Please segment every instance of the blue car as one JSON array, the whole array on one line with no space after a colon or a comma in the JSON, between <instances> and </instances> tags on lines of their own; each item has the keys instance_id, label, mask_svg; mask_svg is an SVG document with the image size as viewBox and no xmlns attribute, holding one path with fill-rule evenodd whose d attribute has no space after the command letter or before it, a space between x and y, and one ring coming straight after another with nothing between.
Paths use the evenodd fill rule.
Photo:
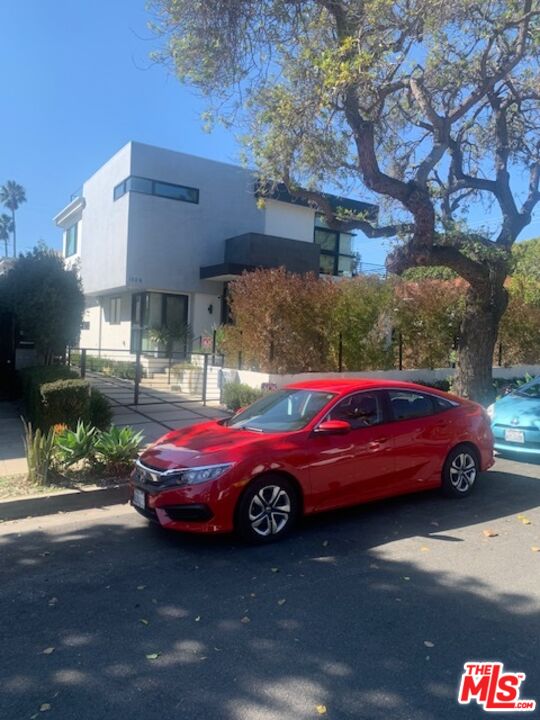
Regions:
<instances>
[{"instance_id":1,"label":"blue car","mask_svg":"<svg viewBox=\"0 0 540 720\"><path fill-rule=\"evenodd\" d=\"M487 412L491 419L495 450L504 453L523 453L540 455L540 376L533 380L515 389L488 407Z\"/></svg>"}]
</instances>

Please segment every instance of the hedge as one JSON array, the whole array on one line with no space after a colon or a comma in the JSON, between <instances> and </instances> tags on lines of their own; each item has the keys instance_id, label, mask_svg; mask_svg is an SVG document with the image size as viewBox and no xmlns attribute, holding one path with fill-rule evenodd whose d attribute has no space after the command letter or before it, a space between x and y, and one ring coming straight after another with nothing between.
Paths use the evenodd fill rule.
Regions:
<instances>
[{"instance_id":1,"label":"hedge","mask_svg":"<svg viewBox=\"0 0 540 720\"><path fill-rule=\"evenodd\" d=\"M86 380L78 379L71 379L67 380L60 380L49 383L45 383L40 386L42 421L46 428L57 424L64 424L71 428L76 426L79 419L85 421L89 420L90 408L90 386Z\"/></svg>"},{"instance_id":2,"label":"hedge","mask_svg":"<svg viewBox=\"0 0 540 720\"><path fill-rule=\"evenodd\" d=\"M43 366L23 369L20 373L25 416L34 426L47 430L51 425L62 424L74 428L79 419L91 423L102 430L108 428L113 418L109 400L96 389L91 389L88 381L80 379L76 372L64 366Z\"/></svg>"},{"instance_id":3,"label":"hedge","mask_svg":"<svg viewBox=\"0 0 540 720\"><path fill-rule=\"evenodd\" d=\"M109 376L124 379L135 380L135 361L115 360L99 357L88 354L86 356L86 368L88 371L99 372ZM70 361L72 365L80 366L80 352L71 352Z\"/></svg>"},{"instance_id":4,"label":"hedge","mask_svg":"<svg viewBox=\"0 0 540 720\"><path fill-rule=\"evenodd\" d=\"M263 396L265 392L261 390L258 390L246 384L240 383L226 383L223 387L223 403L228 409L235 411L248 405Z\"/></svg>"}]
</instances>

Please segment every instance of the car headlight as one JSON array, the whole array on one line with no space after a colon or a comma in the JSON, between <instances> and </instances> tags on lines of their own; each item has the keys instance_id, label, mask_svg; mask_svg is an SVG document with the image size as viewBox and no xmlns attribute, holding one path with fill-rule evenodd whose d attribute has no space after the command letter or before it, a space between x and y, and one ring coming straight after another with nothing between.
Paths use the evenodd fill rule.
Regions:
<instances>
[{"instance_id":1,"label":"car headlight","mask_svg":"<svg viewBox=\"0 0 540 720\"><path fill-rule=\"evenodd\" d=\"M486 408L486 412L490 419L493 419L495 412L495 404L493 403Z\"/></svg>"},{"instance_id":2,"label":"car headlight","mask_svg":"<svg viewBox=\"0 0 540 720\"><path fill-rule=\"evenodd\" d=\"M196 467L184 470L182 470L180 476L181 480L181 484L189 484L191 485L198 484L217 479L220 477L232 467L233 463L227 463L208 466Z\"/></svg>"}]
</instances>

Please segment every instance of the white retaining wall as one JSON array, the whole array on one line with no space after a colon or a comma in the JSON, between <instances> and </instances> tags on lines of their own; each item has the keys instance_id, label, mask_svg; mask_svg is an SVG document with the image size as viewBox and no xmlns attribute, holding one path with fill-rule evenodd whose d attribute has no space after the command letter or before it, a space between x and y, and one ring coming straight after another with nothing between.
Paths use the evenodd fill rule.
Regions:
<instances>
[{"instance_id":1,"label":"white retaining wall","mask_svg":"<svg viewBox=\"0 0 540 720\"><path fill-rule=\"evenodd\" d=\"M260 389L262 383L270 383L280 387L297 382L320 379L352 379L373 378L410 381L428 381L443 380L453 376L455 372L454 368L421 369L409 370L388 370L384 371L308 373L281 375L277 374L224 368L222 373L223 383L233 382L244 383L254 388ZM493 374L494 378L509 378L522 377L528 374L534 377L540 375L540 364L534 365L518 365L507 367L493 367Z\"/></svg>"}]
</instances>

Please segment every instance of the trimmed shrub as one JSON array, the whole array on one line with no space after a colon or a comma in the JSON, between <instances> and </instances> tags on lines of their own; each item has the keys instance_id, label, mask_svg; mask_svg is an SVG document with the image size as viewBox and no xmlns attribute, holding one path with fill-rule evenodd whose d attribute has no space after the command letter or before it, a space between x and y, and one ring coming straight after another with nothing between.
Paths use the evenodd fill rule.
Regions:
<instances>
[{"instance_id":1,"label":"trimmed shrub","mask_svg":"<svg viewBox=\"0 0 540 720\"><path fill-rule=\"evenodd\" d=\"M102 373L105 375L122 379L135 380L135 362L126 360L114 360L87 354L86 359L86 370L89 371ZM71 365L80 366L80 353L76 351L72 351L70 358Z\"/></svg>"},{"instance_id":2,"label":"trimmed shrub","mask_svg":"<svg viewBox=\"0 0 540 720\"><path fill-rule=\"evenodd\" d=\"M235 412L239 409L247 406L251 404L256 400L263 396L266 392L253 388L247 384L239 383L228 383L223 386L223 402L227 408Z\"/></svg>"},{"instance_id":3,"label":"trimmed shrub","mask_svg":"<svg viewBox=\"0 0 540 720\"><path fill-rule=\"evenodd\" d=\"M105 430L109 428L112 422L113 415L111 405L108 399L98 390L92 387L90 392L89 413L89 419L91 424L100 430Z\"/></svg>"},{"instance_id":4,"label":"trimmed shrub","mask_svg":"<svg viewBox=\"0 0 540 720\"><path fill-rule=\"evenodd\" d=\"M90 391L89 384L86 380L76 379L58 380L54 382L42 384L40 388L42 403L42 423L47 428L58 423L62 423L74 428L80 420L84 421L88 419L90 411Z\"/></svg>"},{"instance_id":5,"label":"trimmed shrub","mask_svg":"<svg viewBox=\"0 0 540 720\"><path fill-rule=\"evenodd\" d=\"M44 422L41 392L41 385L61 380L75 379L79 377L76 372L64 366L56 365L51 366L40 366L25 368L19 372L24 409L26 418L32 423L34 427L44 427ZM57 422L63 422L62 418Z\"/></svg>"}]
</instances>

